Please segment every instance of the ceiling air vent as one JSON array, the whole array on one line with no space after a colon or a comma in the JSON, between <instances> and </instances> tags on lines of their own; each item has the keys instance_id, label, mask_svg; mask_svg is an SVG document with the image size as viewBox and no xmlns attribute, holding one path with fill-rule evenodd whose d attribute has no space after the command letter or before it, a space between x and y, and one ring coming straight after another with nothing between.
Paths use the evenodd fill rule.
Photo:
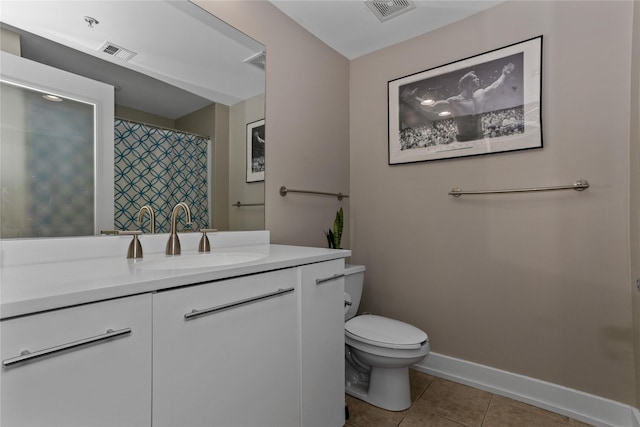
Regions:
<instances>
[{"instance_id":1,"label":"ceiling air vent","mask_svg":"<svg viewBox=\"0 0 640 427\"><path fill-rule=\"evenodd\" d=\"M99 50L109 55L117 58L123 61L128 61L132 58L138 54L136 53L121 47L109 42L105 42Z\"/></svg>"},{"instance_id":2,"label":"ceiling air vent","mask_svg":"<svg viewBox=\"0 0 640 427\"><path fill-rule=\"evenodd\" d=\"M366 0L365 3L378 19L382 22L384 22L413 9L416 7L415 1L407 0L391 0L387 1L383 0Z\"/></svg>"},{"instance_id":3,"label":"ceiling air vent","mask_svg":"<svg viewBox=\"0 0 640 427\"><path fill-rule=\"evenodd\" d=\"M244 60L244 62L255 66L261 69L261 70L265 70L266 68L266 52L262 51Z\"/></svg>"}]
</instances>

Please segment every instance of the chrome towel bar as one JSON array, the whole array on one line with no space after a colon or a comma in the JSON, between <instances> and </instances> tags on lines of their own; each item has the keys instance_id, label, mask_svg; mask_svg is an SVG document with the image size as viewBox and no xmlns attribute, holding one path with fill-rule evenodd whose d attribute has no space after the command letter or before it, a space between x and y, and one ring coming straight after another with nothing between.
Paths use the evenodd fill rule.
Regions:
<instances>
[{"instance_id":1,"label":"chrome towel bar","mask_svg":"<svg viewBox=\"0 0 640 427\"><path fill-rule=\"evenodd\" d=\"M232 204L232 206L238 207L257 206L264 206L264 203L242 203L239 201L235 202L237 203Z\"/></svg>"},{"instance_id":2,"label":"chrome towel bar","mask_svg":"<svg viewBox=\"0 0 640 427\"><path fill-rule=\"evenodd\" d=\"M516 189L490 190L464 191L459 188L452 189L448 194L455 197L459 197L462 195L472 195L493 194L512 193L535 192L546 191L569 190L583 191L591 186L585 179L580 179L573 183L574 184L560 186L532 188Z\"/></svg>"},{"instance_id":3,"label":"chrome towel bar","mask_svg":"<svg viewBox=\"0 0 640 427\"><path fill-rule=\"evenodd\" d=\"M340 193L334 193L324 192L305 190L299 190L289 189L285 186L281 186L279 192L282 197L286 196L288 192L295 193L301 193L319 195L323 195L337 197L339 201L343 198L347 198L350 196Z\"/></svg>"}]
</instances>

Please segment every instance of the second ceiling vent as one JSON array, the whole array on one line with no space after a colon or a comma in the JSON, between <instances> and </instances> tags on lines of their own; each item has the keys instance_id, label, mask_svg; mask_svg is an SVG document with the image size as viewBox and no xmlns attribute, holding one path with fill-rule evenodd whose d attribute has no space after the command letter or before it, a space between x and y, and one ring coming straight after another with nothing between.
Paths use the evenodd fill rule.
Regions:
<instances>
[{"instance_id":1,"label":"second ceiling vent","mask_svg":"<svg viewBox=\"0 0 640 427\"><path fill-rule=\"evenodd\" d=\"M107 41L103 44L99 50L102 52L117 58L123 61L128 61L132 58L138 54Z\"/></svg>"},{"instance_id":2,"label":"second ceiling vent","mask_svg":"<svg viewBox=\"0 0 640 427\"><path fill-rule=\"evenodd\" d=\"M384 22L409 11L416 7L415 1L407 0L391 0L387 1L383 0L365 0L365 3L378 19L382 22Z\"/></svg>"}]
</instances>

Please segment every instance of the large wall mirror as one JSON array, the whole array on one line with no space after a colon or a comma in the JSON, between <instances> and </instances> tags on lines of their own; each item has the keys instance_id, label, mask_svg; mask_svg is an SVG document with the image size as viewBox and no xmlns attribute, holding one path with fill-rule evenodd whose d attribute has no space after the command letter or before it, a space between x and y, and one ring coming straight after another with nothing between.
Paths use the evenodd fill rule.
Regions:
<instances>
[{"instance_id":1,"label":"large wall mirror","mask_svg":"<svg viewBox=\"0 0 640 427\"><path fill-rule=\"evenodd\" d=\"M139 209L148 204L155 213L155 232L166 232L172 207L181 200L193 205L194 229L210 227L222 230L264 230L264 181L254 178L264 172L264 126L256 127L265 117L265 47L189 1L3 1L0 16L2 54L20 57L22 61L46 66L32 82L24 81L26 75L8 66L9 60L0 63L2 78L2 159L0 234L1 238L80 236L111 230L136 229L151 233L149 215L138 225ZM109 88L112 105L102 105L76 83L57 84L50 79L60 73L83 78ZM71 140L87 138L92 148L79 149ZM84 136L71 136L69 130L81 129ZM34 125L25 125L35 115L41 120ZM61 97L57 100L42 98L51 94ZM81 123L76 114L89 119ZM86 128L93 118L93 130Z\"/></svg>"}]
</instances>

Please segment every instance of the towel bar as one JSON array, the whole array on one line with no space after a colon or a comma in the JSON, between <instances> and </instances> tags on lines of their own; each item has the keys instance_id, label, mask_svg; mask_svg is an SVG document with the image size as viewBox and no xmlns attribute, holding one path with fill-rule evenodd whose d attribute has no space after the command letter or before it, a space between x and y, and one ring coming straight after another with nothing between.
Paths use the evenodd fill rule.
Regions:
<instances>
[{"instance_id":1,"label":"towel bar","mask_svg":"<svg viewBox=\"0 0 640 427\"><path fill-rule=\"evenodd\" d=\"M295 193L301 193L319 195L324 195L336 197L340 200L346 197L348 198L350 196L340 193L334 193L324 192L305 190L299 190L289 189L283 185L279 190L279 194L284 197L288 192Z\"/></svg>"},{"instance_id":2,"label":"towel bar","mask_svg":"<svg viewBox=\"0 0 640 427\"><path fill-rule=\"evenodd\" d=\"M464 191L459 188L452 189L448 194L458 198L462 195L472 195L495 194L513 193L534 192L546 191L567 190L572 189L578 191L582 191L590 187L589 183L585 179L580 179L573 183L574 184L559 186L516 189L492 190Z\"/></svg>"}]
</instances>

